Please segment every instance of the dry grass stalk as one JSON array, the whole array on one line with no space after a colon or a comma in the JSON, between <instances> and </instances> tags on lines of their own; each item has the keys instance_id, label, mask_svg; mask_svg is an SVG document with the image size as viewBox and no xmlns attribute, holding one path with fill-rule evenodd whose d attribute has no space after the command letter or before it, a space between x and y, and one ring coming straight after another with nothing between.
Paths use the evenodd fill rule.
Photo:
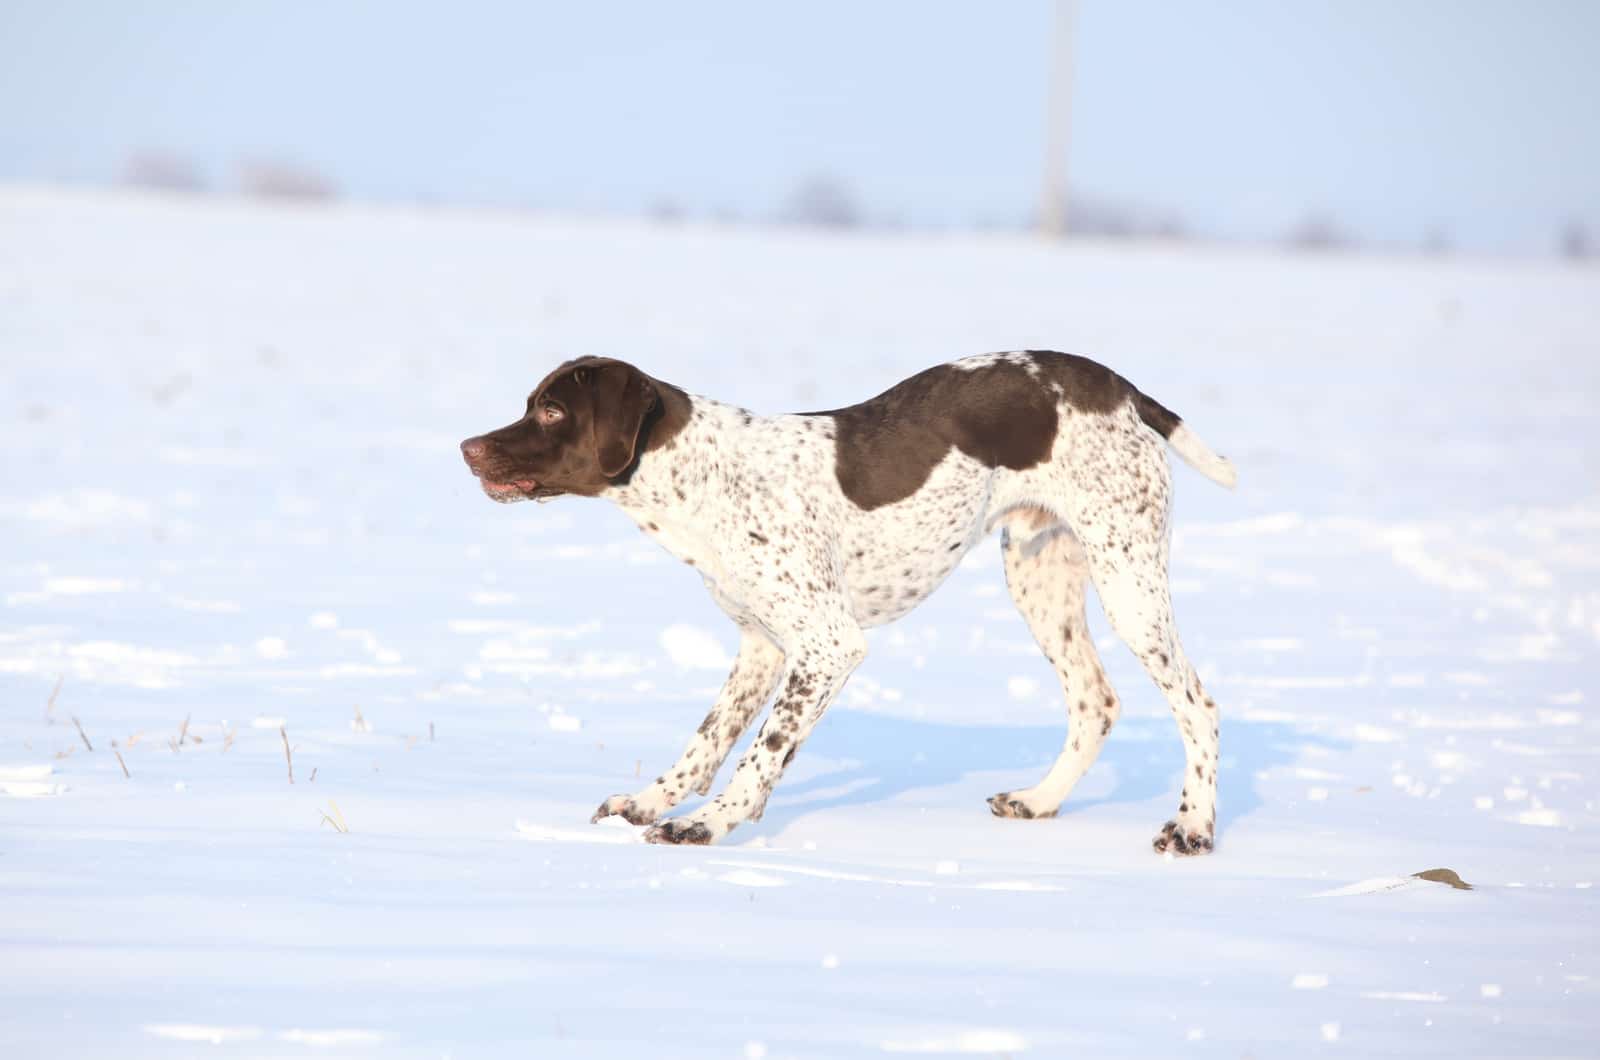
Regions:
<instances>
[{"instance_id":1,"label":"dry grass stalk","mask_svg":"<svg viewBox=\"0 0 1600 1060\"><path fill-rule=\"evenodd\" d=\"M358 732L371 732L372 728L363 715L359 705L353 705L355 718L352 728Z\"/></svg>"},{"instance_id":2,"label":"dry grass stalk","mask_svg":"<svg viewBox=\"0 0 1600 1060\"><path fill-rule=\"evenodd\" d=\"M314 783L316 778L317 772L317 767L314 767L312 771L308 780L309 783Z\"/></svg>"},{"instance_id":3,"label":"dry grass stalk","mask_svg":"<svg viewBox=\"0 0 1600 1060\"><path fill-rule=\"evenodd\" d=\"M59 692L64 682L64 674L57 677L58 678L47 701L46 716L47 724L53 724L53 712Z\"/></svg>"},{"instance_id":4,"label":"dry grass stalk","mask_svg":"<svg viewBox=\"0 0 1600 1060\"><path fill-rule=\"evenodd\" d=\"M186 740L189 726L192 715L187 715L180 728L180 731L177 739L177 743L180 747Z\"/></svg>"},{"instance_id":5,"label":"dry grass stalk","mask_svg":"<svg viewBox=\"0 0 1600 1060\"><path fill-rule=\"evenodd\" d=\"M237 732L237 724L230 729L225 729L224 736L224 741L222 750L225 754L231 747Z\"/></svg>"},{"instance_id":6,"label":"dry grass stalk","mask_svg":"<svg viewBox=\"0 0 1600 1060\"><path fill-rule=\"evenodd\" d=\"M76 745L71 745L66 750L55 752L54 758L58 760L64 759L69 757L76 751Z\"/></svg>"},{"instance_id":7,"label":"dry grass stalk","mask_svg":"<svg viewBox=\"0 0 1600 1060\"><path fill-rule=\"evenodd\" d=\"M332 811L332 817L327 813L323 814L319 826L323 823L330 825L341 834L348 834L349 828L336 802L330 799L329 805Z\"/></svg>"},{"instance_id":8,"label":"dry grass stalk","mask_svg":"<svg viewBox=\"0 0 1600 1060\"><path fill-rule=\"evenodd\" d=\"M92 752L93 748L78 718L73 715L72 720L86 748Z\"/></svg>"},{"instance_id":9,"label":"dry grass stalk","mask_svg":"<svg viewBox=\"0 0 1600 1060\"><path fill-rule=\"evenodd\" d=\"M288 771L288 779L290 784L294 783L293 769L292 764L292 754L286 733L286 727L280 725L280 733L283 743Z\"/></svg>"},{"instance_id":10,"label":"dry grass stalk","mask_svg":"<svg viewBox=\"0 0 1600 1060\"><path fill-rule=\"evenodd\" d=\"M634 777L638 778L641 773L642 763L642 759L636 761Z\"/></svg>"},{"instance_id":11,"label":"dry grass stalk","mask_svg":"<svg viewBox=\"0 0 1600 1060\"><path fill-rule=\"evenodd\" d=\"M434 742L435 735L434 728L434 723L430 720L429 727L429 742Z\"/></svg>"},{"instance_id":12,"label":"dry grass stalk","mask_svg":"<svg viewBox=\"0 0 1600 1060\"><path fill-rule=\"evenodd\" d=\"M137 744L142 738L142 731L129 736L124 746L131 748Z\"/></svg>"},{"instance_id":13,"label":"dry grass stalk","mask_svg":"<svg viewBox=\"0 0 1600 1060\"><path fill-rule=\"evenodd\" d=\"M117 743L114 739L111 744L115 756L126 778L131 778L131 775L117 746Z\"/></svg>"}]
</instances>

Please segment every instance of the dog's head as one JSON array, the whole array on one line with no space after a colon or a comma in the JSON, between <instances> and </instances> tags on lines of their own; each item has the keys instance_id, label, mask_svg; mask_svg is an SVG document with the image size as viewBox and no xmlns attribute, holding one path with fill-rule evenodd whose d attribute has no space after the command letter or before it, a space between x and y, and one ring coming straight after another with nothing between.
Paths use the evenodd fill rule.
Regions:
<instances>
[{"instance_id":1,"label":"dog's head","mask_svg":"<svg viewBox=\"0 0 1600 1060\"><path fill-rule=\"evenodd\" d=\"M587 357L565 363L547 376L529 396L523 417L510 425L461 442L463 457L489 497L504 503L531 499L542 500L562 494L597 495L633 466L644 421L661 400L655 381L628 363L605 358Z\"/></svg>"}]
</instances>

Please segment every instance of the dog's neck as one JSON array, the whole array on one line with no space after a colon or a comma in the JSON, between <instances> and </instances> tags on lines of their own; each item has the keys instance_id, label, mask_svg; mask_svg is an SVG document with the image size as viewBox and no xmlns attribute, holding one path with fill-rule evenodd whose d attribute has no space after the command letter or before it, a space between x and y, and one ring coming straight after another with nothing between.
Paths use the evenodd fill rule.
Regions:
<instances>
[{"instance_id":1,"label":"dog's neck","mask_svg":"<svg viewBox=\"0 0 1600 1060\"><path fill-rule=\"evenodd\" d=\"M626 475L617 477L603 495L615 502L648 532L655 533L650 527L692 521L700 506L721 492L714 480L730 444L736 444L737 428L753 421L754 417L744 410L660 384L661 401L647 420L637 459Z\"/></svg>"},{"instance_id":2,"label":"dog's neck","mask_svg":"<svg viewBox=\"0 0 1600 1060\"><path fill-rule=\"evenodd\" d=\"M676 391L668 395L659 421L651 426L653 436L646 441L626 481L617 480L603 495L615 502L640 528L673 555L698 570L713 586L724 581L721 557L709 530L716 524L702 509L723 499L725 464L733 460L741 429L755 420L752 414L730 405ZM669 435L663 427L677 426Z\"/></svg>"}]
</instances>

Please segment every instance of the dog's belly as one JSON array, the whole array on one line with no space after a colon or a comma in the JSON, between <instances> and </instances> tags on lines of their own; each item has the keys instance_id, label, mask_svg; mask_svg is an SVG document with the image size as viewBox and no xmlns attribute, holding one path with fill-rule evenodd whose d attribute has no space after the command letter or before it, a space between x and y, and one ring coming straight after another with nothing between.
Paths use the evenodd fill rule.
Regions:
<instances>
[{"instance_id":1,"label":"dog's belly","mask_svg":"<svg viewBox=\"0 0 1600 1060\"><path fill-rule=\"evenodd\" d=\"M855 619L865 628L887 623L910 611L937 588L981 537L994 473L976 461L953 450L936 468L922 488L906 499L865 512L847 505L848 514L842 522L840 539L846 586Z\"/></svg>"}]
</instances>

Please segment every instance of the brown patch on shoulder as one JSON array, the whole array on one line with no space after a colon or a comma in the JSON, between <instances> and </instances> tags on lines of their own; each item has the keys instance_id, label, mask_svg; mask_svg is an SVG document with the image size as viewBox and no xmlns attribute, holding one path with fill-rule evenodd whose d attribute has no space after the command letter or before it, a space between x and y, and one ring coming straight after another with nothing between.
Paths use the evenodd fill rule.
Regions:
<instances>
[{"instance_id":1,"label":"brown patch on shoulder","mask_svg":"<svg viewBox=\"0 0 1600 1060\"><path fill-rule=\"evenodd\" d=\"M1023 470L1046 460L1057 435L1056 397L1020 363L1001 362L970 370L942 364L913 376L875 397L852 407L810 414L835 419L836 473L843 493L857 506L867 511L912 496L953 446L986 466Z\"/></svg>"}]
</instances>

